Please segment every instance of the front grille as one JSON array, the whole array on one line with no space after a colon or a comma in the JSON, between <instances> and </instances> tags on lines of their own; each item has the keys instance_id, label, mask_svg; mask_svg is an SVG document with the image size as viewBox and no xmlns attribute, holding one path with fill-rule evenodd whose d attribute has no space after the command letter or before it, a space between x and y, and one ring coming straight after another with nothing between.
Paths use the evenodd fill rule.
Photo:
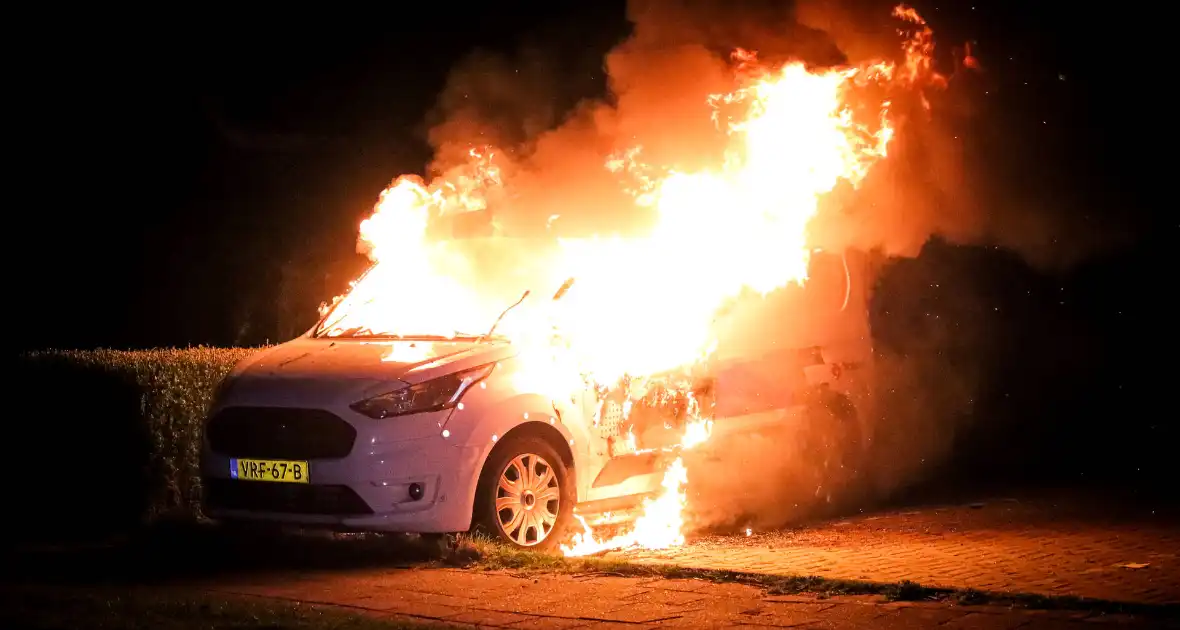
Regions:
<instances>
[{"instance_id":1,"label":"front grille","mask_svg":"<svg viewBox=\"0 0 1180 630\"><path fill-rule=\"evenodd\" d=\"M222 455L236 457L286 459L302 460L345 457L351 452L356 436L356 429L344 420L326 410L270 407L228 407L213 416L206 425L206 435L212 450Z\"/></svg>"},{"instance_id":2,"label":"front grille","mask_svg":"<svg viewBox=\"0 0 1180 630\"><path fill-rule=\"evenodd\" d=\"M372 510L357 493L347 486L337 485L322 485L243 481L230 479L204 479L204 497L206 506L213 509L243 510L280 513L316 515L362 515L373 514Z\"/></svg>"}]
</instances>

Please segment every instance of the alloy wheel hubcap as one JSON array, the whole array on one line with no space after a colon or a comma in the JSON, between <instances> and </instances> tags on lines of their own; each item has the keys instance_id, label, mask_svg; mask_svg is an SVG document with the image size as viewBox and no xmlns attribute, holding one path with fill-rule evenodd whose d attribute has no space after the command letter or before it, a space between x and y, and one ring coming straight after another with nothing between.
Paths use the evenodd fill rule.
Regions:
<instances>
[{"instance_id":1,"label":"alloy wheel hubcap","mask_svg":"<svg viewBox=\"0 0 1180 630\"><path fill-rule=\"evenodd\" d=\"M518 456L509 462L499 476L495 505L498 524L503 534L521 546L534 546L545 540L554 529L560 509L560 487L553 469L543 457L529 452Z\"/></svg>"}]
</instances>

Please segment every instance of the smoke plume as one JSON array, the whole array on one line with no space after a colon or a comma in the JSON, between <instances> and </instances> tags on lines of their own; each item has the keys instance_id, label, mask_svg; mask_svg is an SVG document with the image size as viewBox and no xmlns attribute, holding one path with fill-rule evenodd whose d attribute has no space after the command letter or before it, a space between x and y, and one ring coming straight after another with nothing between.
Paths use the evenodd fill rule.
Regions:
<instances>
[{"instance_id":1,"label":"smoke plume","mask_svg":"<svg viewBox=\"0 0 1180 630\"><path fill-rule=\"evenodd\" d=\"M804 0L791 5L770 0L753 2L634 0L627 6L633 32L596 64L527 46L511 57L478 52L455 68L433 114L429 137L437 153L430 171L441 174L466 162L471 146L490 146L503 170L503 188L490 201L497 223L508 230L528 230L560 214L552 229L559 234L623 233L643 227L653 218L635 205L604 164L613 153L642 145L646 160L692 170L705 165L693 161L718 154L721 141L703 96L733 90L732 50L752 49L767 63L798 59L819 67L876 60L901 60L902 52L891 3ZM913 314L913 321L899 323L895 312L893 322L911 334L905 354L881 354L872 393L859 400L852 425L807 419L790 423L789 436L745 436L718 460L690 465L690 487L695 494L698 525L746 522L771 525L884 497L946 455L995 363L988 340L998 333L990 320L967 317L971 331ZM948 78L944 89L900 98L893 109L902 115L889 158L878 164L858 190L836 189L809 229L815 244L830 249L853 247L891 258L916 257L934 236L951 243L996 245L1018 252L1034 265L1057 267L1076 261L1111 241L1088 238L1096 226L1071 221L1070 204L1002 187L1003 166L977 147L980 139L1000 132L979 104L991 78L961 47L940 47L936 61ZM894 287L897 309L924 310L912 287ZM954 295L957 313L988 310L966 288ZM601 79L604 71L607 97L578 100L577 92ZM734 486L734 470L741 470L741 483Z\"/></svg>"}]
</instances>

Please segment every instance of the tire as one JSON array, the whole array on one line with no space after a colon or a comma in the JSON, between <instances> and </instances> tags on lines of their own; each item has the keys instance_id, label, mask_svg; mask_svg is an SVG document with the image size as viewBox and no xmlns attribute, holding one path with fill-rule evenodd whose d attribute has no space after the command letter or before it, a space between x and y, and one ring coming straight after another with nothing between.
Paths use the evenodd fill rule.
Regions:
<instances>
[{"instance_id":1,"label":"tire","mask_svg":"<svg viewBox=\"0 0 1180 630\"><path fill-rule=\"evenodd\" d=\"M572 520L576 494L571 475L556 450L546 441L538 437L524 436L503 441L491 453L481 474L474 510L474 522L478 529L515 548L542 551L554 550L566 538ZM517 494L510 489L530 466L540 478Z\"/></svg>"}]
</instances>

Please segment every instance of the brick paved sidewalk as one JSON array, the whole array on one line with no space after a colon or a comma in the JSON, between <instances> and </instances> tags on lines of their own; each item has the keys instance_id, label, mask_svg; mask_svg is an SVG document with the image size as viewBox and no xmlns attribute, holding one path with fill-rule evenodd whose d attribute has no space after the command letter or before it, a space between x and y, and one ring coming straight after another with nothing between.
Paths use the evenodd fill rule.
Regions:
<instances>
[{"instance_id":1,"label":"brick paved sidewalk","mask_svg":"<svg viewBox=\"0 0 1180 630\"><path fill-rule=\"evenodd\" d=\"M700 581L591 576L547 575L528 576L443 569L386 569L343 573L289 574L244 577L205 583L199 587L222 595L243 595L339 606L383 616L469 627L536 628L603 630L610 628L642 629L660 627L701 628L764 628L778 627L829 628L926 628L1004 630L1025 627L1084 630L1111 626L1152 628L1161 627L1160 621L1080 612L1025 611L983 606L954 606L946 604L886 603L874 597L834 597L829 599L795 596L770 596L751 586Z\"/></svg>"},{"instance_id":2,"label":"brick paved sidewalk","mask_svg":"<svg viewBox=\"0 0 1180 630\"><path fill-rule=\"evenodd\" d=\"M991 591L1080 596L1140 603L1180 603L1180 527L1149 511L1116 517L1084 498L1023 500L1001 499L978 504L941 507L839 520L800 529L740 536L702 538L677 549L658 552L625 552L612 555L640 562L673 563L692 567L891 582L908 579L928 586L971 588Z\"/></svg>"}]
</instances>

